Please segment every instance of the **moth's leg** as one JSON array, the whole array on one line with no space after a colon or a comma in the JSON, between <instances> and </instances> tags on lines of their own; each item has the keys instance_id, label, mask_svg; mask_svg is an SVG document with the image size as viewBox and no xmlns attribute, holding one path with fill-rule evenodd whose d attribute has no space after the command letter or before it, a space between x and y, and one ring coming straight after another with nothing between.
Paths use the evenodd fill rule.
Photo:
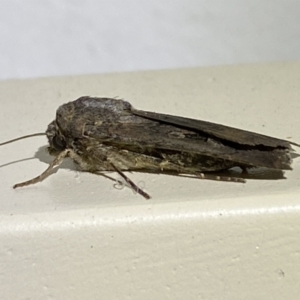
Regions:
<instances>
[{"instance_id":1,"label":"moth's leg","mask_svg":"<svg viewBox=\"0 0 300 300\"><path fill-rule=\"evenodd\" d=\"M112 177L106 174L102 173L102 171L93 171L95 172L90 172L92 173L106 178L107 179L111 180L115 182L115 184L119 184L121 186L125 185L123 184L125 183L120 180Z\"/></svg>"},{"instance_id":2,"label":"moth's leg","mask_svg":"<svg viewBox=\"0 0 300 300\"><path fill-rule=\"evenodd\" d=\"M115 170L121 177L125 179L126 183L128 183L134 191L141 195L142 196L146 199L150 199L151 198L150 195L149 195L141 189L132 181L120 170L113 164L111 163L112 166Z\"/></svg>"},{"instance_id":3,"label":"moth's leg","mask_svg":"<svg viewBox=\"0 0 300 300\"><path fill-rule=\"evenodd\" d=\"M112 165L112 168L116 171L125 179L126 183L130 184L130 187L134 189L133 190L141 195L147 199L147 200L151 198L151 196L150 196L133 183L124 173L119 170L117 170L113 167L116 167ZM124 186L124 182L122 182L122 181L107 175L107 174L102 173L98 171L94 172L91 172L97 175L103 176L104 177L115 182L115 184L119 184L120 186Z\"/></svg>"},{"instance_id":4,"label":"moth's leg","mask_svg":"<svg viewBox=\"0 0 300 300\"><path fill-rule=\"evenodd\" d=\"M124 178L126 182L133 190L147 199L151 198L148 194L141 189L128 178L125 174L121 172L121 170L117 167L110 161L108 160L104 161L100 161L100 158L98 161L98 166L99 168L100 163L103 168L103 172L105 170L113 170L118 172L122 178ZM99 170L95 170L93 166L90 166L90 164L86 162L78 155L73 151L70 151L69 155L74 161L78 163L82 170L87 171L92 173L96 173L103 176L113 180L119 183L122 183L118 180L116 180L104 174L98 172L102 172Z\"/></svg>"},{"instance_id":5,"label":"moth's leg","mask_svg":"<svg viewBox=\"0 0 300 300\"><path fill-rule=\"evenodd\" d=\"M197 178L202 179L221 181L245 183L246 181L245 179L241 178L226 176L222 176L208 172L204 172L199 171L194 167L184 166L184 164L176 164L165 159L161 163L160 161L159 167L160 165L162 171L164 170L168 171L168 170L177 172L179 176L185 176L191 175Z\"/></svg>"},{"instance_id":6,"label":"moth's leg","mask_svg":"<svg viewBox=\"0 0 300 300\"><path fill-rule=\"evenodd\" d=\"M195 178L211 180L231 182L245 183L247 181L243 178L242 178L226 176L219 175L207 172L202 172L198 171L193 168L183 166L179 165L176 165L167 161L166 160L163 164L164 165L164 169L169 170L175 170L178 174L180 176L184 176L191 177L187 175L191 175L195 177Z\"/></svg>"},{"instance_id":7,"label":"moth's leg","mask_svg":"<svg viewBox=\"0 0 300 300\"><path fill-rule=\"evenodd\" d=\"M226 176L220 176L215 174L205 173L195 173L196 178L203 179L211 180L222 181L236 182L240 183L244 183L247 181L243 178L234 177Z\"/></svg>"},{"instance_id":8,"label":"moth's leg","mask_svg":"<svg viewBox=\"0 0 300 300\"><path fill-rule=\"evenodd\" d=\"M48 167L43 173L36 177L30 180L20 183L15 184L13 187L14 189L17 188L33 184L37 183L42 181L51 174L52 171L55 167L60 165L65 157L69 154L70 150L68 148L57 155L57 157L52 161Z\"/></svg>"},{"instance_id":9,"label":"moth's leg","mask_svg":"<svg viewBox=\"0 0 300 300\"><path fill-rule=\"evenodd\" d=\"M156 166L158 170L156 171L169 172L176 172L179 176L190 175L194 176L196 178L202 179L232 182L245 183L246 181L245 179L241 178L226 176L222 176L211 173L197 171L197 169L190 167L185 167L184 165L176 164L171 162L166 159L162 160L159 160L156 158L144 156L140 161L136 159L136 167L140 166L146 169L148 168L150 169Z\"/></svg>"}]
</instances>

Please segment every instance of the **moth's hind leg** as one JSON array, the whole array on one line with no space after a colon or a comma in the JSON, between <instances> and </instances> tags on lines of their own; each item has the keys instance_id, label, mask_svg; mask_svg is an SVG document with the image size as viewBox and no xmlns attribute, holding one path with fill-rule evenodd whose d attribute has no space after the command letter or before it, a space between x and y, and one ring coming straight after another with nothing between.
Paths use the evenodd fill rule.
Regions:
<instances>
[{"instance_id":1,"label":"moth's hind leg","mask_svg":"<svg viewBox=\"0 0 300 300\"><path fill-rule=\"evenodd\" d=\"M147 170L155 172L170 174L176 174L180 176L190 175L196 178L203 179L221 181L242 183L246 182L245 179L236 177L226 176L207 171L208 172L201 172L197 166L186 166L183 164L171 162L168 158L163 159L159 159L154 157L146 156L140 156L139 159L135 159L135 163L134 168L138 171L139 167L141 171Z\"/></svg>"},{"instance_id":2,"label":"moth's hind leg","mask_svg":"<svg viewBox=\"0 0 300 300\"><path fill-rule=\"evenodd\" d=\"M244 183L247 181L243 178L241 178L232 176L228 176L220 175L222 171L221 171L217 174L218 173L208 172L210 171L204 172L198 171L198 168L193 166L187 166L171 162L166 159L160 162L157 166L158 166L160 172L165 173L176 174L179 176L190 176L201 179L212 180L220 181L233 182Z\"/></svg>"}]
</instances>

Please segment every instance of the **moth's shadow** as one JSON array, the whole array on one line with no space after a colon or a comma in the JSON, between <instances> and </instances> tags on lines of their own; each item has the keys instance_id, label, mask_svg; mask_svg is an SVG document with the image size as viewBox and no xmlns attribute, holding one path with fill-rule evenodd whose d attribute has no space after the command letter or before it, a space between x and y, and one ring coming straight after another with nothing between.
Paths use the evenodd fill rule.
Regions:
<instances>
[{"instance_id":1,"label":"moth's shadow","mask_svg":"<svg viewBox=\"0 0 300 300\"><path fill-rule=\"evenodd\" d=\"M225 175L226 176L240 178L246 179L261 180L274 180L287 179L284 175L284 171L280 170L276 170L265 168L260 167L256 168L250 168L245 171L242 171L238 166L227 171L220 173L219 174L223 176Z\"/></svg>"},{"instance_id":2,"label":"moth's shadow","mask_svg":"<svg viewBox=\"0 0 300 300\"><path fill-rule=\"evenodd\" d=\"M0 165L0 169L1 168L18 163L26 161L33 160L37 158L38 160L47 164L50 164L54 159L54 157L49 154L47 150L47 146L44 146L40 147L33 157L29 157L17 160L11 161L7 163ZM72 170L76 170L76 167L72 161L72 160L66 158L60 166L60 168L70 169Z\"/></svg>"}]
</instances>

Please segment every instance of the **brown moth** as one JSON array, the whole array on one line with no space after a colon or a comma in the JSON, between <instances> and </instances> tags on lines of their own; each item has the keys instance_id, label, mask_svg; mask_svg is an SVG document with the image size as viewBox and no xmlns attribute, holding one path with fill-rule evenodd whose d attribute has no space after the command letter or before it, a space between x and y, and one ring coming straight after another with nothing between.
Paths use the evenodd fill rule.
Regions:
<instances>
[{"instance_id":1,"label":"brown moth","mask_svg":"<svg viewBox=\"0 0 300 300\"><path fill-rule=\"evenodd\" d=\"M133 183L122 171L135 171L157 173L168 173L180 175L191 175L197 178L238 182L245 182L244 178L217 175L213 173L240 166L244 171L248 168L259 167L277 170L291 170L291 159L292 145L299 146L295 143L259 134L209 122L170 115L144 111L134 109L128 101L110 98L96 98L86 96L60 106L57 111L55 120L50 123L45 133L39 133L35 135L46 135L49 143L48 149L50 154L56 156L54 160L42 174L30 180L13 185L15 188L37 183L45 179L55 167L59 165L65 157L70 157L79 165L82 170L94 173L101 173L105 171L116 171L123 177L128 185L135 191L149 200L150 196ZM29 135L1 144L1 145L34 135Z\"/></svg>"}]
</instances>

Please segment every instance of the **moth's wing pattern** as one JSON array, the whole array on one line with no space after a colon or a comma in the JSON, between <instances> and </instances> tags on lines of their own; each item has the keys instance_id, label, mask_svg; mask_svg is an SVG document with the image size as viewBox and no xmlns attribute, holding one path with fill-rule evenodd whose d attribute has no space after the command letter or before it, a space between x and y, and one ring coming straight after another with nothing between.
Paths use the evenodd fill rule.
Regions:
<instances>
[{"instance_id":1,"label":"moth's wing pattern","mask_svg":"<svg viewBox=\"0 0 300 300\"><path fill-rule=\"evenodd\" d=\"M213 123L206 121L199 120L176 116L151 112L144 111L132 109L132 113L136 115L158 121L176 125L191 129L198 130L202 132L220 139L230 141L242 145L254 146L258 146L262 145L267 147L282 148L291 149L291 143L288 141L256 133L235 128L219 124Z\"/></svg>"},{"instance_id":2,"label":"moth's wing pattern","mask_svg":"<svg viewBox=\"0 0 300 300\"><path fill-rule=\"evenodd\" d=\"M275 169L291 169L291 161L288 148L279 149L275 148L264 151L254 146L236 148L235 145L223 143L221 139L215 138L209 134L198 129L196 125L197 119L193 126L186 126L176 123L176 117L171 116L173 122L168 124L162 120L155 120L139 115L134 110L134 114L128 116L126 120L126 124L122 122L104 123L98 126L93 126L86 132L90 137L94 139L105 136L105 145L112 145L121 149L132 151L137 151L137 149L151 149L159 151L173 151L191 153L202 155L215 159L217 158L235 162L237 166L258 166ZM189 119L179 118L181 122L189 122ZM183 131L182 127L186 128Z\"/></svg>"}]
</instances>

